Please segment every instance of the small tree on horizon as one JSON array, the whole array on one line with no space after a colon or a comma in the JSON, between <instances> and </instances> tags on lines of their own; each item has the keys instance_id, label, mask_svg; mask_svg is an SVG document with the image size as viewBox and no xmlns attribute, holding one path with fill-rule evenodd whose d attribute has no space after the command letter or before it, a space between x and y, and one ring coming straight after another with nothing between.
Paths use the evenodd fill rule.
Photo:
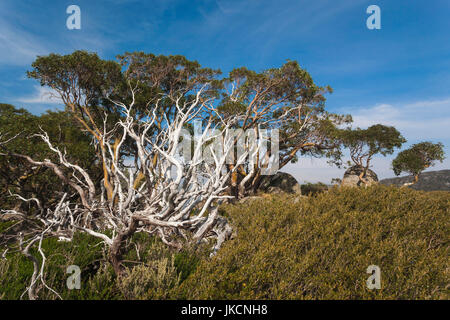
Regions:
<instances>
[{"instance_id":1,"label":"small tree on horizon","mask_svg":"<svg viewBox=\"0 0 450 320\"><path fill-rule=\"evenodd\" d=\"M434 165L436 161L442 162L445 158L443 149L444 147L442 143L422 142L416 144L405 150L399 153L392 163L394 173L398 176L403 172L406 172L414 176L414 180L411 182L403 184L406 186L416 184L419 180L419 175L426 169Z\"/></svg>"},{"instance_id":2,"label":"small tree on horizon","mask_svg":"<svg viewBox=\"0 0 450 320\"><path fill-rule=\"evenodd\" d=\"M368 184L368 180L365 178L374 155L379 154L385 156L393 153L395 148L400 148L406 140L397 129L391 126L386 126L381 124L377 124L365 129L360 129L362 128L339 130L336 134L344 147L349 149L351 161L347 161L349 166L353 165L362 168L359 178L360 183ZM339 166L340 166L340 163L335 163Z\"/></svg>"}]
</instances>

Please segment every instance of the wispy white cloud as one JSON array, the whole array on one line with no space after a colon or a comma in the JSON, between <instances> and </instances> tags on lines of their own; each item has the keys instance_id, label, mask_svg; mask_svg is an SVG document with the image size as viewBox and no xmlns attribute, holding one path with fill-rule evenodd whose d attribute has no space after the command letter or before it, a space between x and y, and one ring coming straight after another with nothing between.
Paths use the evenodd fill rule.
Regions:
<instances>
[{"instance_id":1,"label":"wispy white cloud","mask_svg":"<svg viewBox=\"0 0 450 320\"><path fill-rule=\"evenodd\" d=\"M38 55L48 52L44 45L36 37L5 22L0 20L0 64L15 65L20 65L29 64Z\"/></svg>"},{"instance_id":2,"label":"wispy white cloud","mask_svg":"<svg viewBox=\"0 0 450 320\"><path fill-rule=\"evenodd\" d=\"M354 126L364 127L379 123L396 127L407 139L412 141L423 140L429 140L450 139L449 129L450 119L450 97L448 99L421 101L411 103L379 104L370 107L354 108L347 108L343 111L353 114Z\"/></svg>"},{"instance_id":3,"label":"wispy white cloud","mask_svg":"<svg viewBox=\"0 0 450 320\"><path fill-rule=\"evenodd\" d=\"M61 100L51 88L43 87L39 86L35 86L35 92L30 96L19 98L16 100L19 102L29 104L58 104L60 105L64 103Z\"/></svg>"}]
</instances>

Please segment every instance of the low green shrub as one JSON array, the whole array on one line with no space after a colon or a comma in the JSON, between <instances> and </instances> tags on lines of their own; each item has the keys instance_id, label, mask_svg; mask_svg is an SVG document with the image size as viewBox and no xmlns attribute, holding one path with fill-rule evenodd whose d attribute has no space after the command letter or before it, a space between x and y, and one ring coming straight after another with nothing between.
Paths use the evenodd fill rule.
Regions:
<instances>
[{"instance_id":1,"label":"low green shrub","mask_svg":"<svg viewBox=\"0 0 450 320\"><path fill-rule=\"evenodd\" d=\"M196 266L206 251L202 247L196 248L188 247L178 252L169 248L158 239L145 233L135 234L129 243L127 253L124 257L124 263L127 267L127 274L118 281L108 261L107 252L98 239L82 233L76 233L72 242L59 242L54 238L44 240L42 246L43 250L46 255L45 276L44 280L46 284L60 294L63 299L87 299L91 300L108 299L164 299L169 298L170 290L184 280L194 271ZM23 294L30 283L33 270L33 264L19 252L10 251L4 260L0 258L0 299L28 299L27 293ZM68 290L66 283L67 279L70 275L65 272L70 265L78 265L81 270L81 289ZM38 282L37 291L39 299L54 299L58 297ZM41 255L33 248L31 252L41 264Z\"/></svg>"},{"instance_id":2,"label":"low green shrub","mask_svg":"<svg viewBox=\"0 0 450 320\"><path fill-rule=\"evenodd\" d=\"M174 265L173 259L163 258L159 260L149 261L144 265L139 265L127 270L126 275L119 280L119 286L124 296L128 299L137 300L158 299L168 299L172 289L180 283L180 277Z\"/></svg>"},{"instance_id":3,"label":"low green shrub","mask_svg":"<svg viewBox=\"0 0 450 320\"><path fill-rule=\"evenodd\" d=\"M229 205L224 208L230 216L234 226L238 230L236 239L226 242L215 258L203 260L192 275L180 285L175 294L177 298L192 299L449 299L449 218L450 198L448 192L437 192L429 193L391 187L375 186L368 188L332 188L329 192L318 194L314 197L298 199L293 196L282 196L252 201L248 204ZM381 290L369 290L365 284L369 276L366 272L368 265L378 265L381 269Z\"/></svg>"},{"instance_id":4,"label":"low green shrub","mask_svg":"<svg viewBox=\"0 0 450 320\"><path fill-rule=\"evenodd\" d=\"M91 293L90 289L95 289L94 282L101 282L101 287L108 289L113 279L105 282L107 271L98 272L106 258L106 253L103 247L99 243L98 239L87 235L83 233L76 233L72 242L60 242L53 238L45 239L42 244L42 249L46 256L46 260L44 276L45 283L61 295L62 299L79 299L113 297L113 294L102 294L97 297L95 293ZM19 252L12 251L6 255L6 259L0 259L0 296L3 295L3 299L19 299L22 294L30 283L33 270L32 262ZM66 284L67 279L70 275L66 273L67 267L71 265L76 265L80 267L81 271L81 290L68 290ZM40 299L56 299L56 295L39 283L36 290ZM42 263L41 257L35 247L29 251ZM22 298L27 299L28 297L25 293Z\"/></svg>"},{"instance_id":5,"label":"low green shrub","mask_svg":"<svg viewBox=\"0 0 450 320\"><path fill-rule=\"evenodd\" d=\"M326 191L330 188L325 184L320 182L318 183L308 183L301 185L301 193L302 195L313 196L319 193L321 193Z\"/></svg>"},{"instance_id":6,"label":"low green shrub","mask_svg":"<svg viewBox=\"0 0 450 320\"><path fill-rule=\"evenodd\" d=\"M76 234L73 242L58 242L54 238L43 241L43 249L47 256L44 281L65 299L449 299L449 267L450 201L449 192L424 192L403 188L374 186L366 188L331 188L328 192L318 193L313 197L299 197L295 195L273 195L247 202L222 206L220 210L231 222L235 231L235 237L225 243L216 256L210 258L205 247L191 247L178 251L169 248L158 239L144 233L135 234L128 245L128 253L124 256L127 274L118 281L108 261L107 251L97 239L82 233ZM0 259L0 299L19 299L29 283L33 271L31 262L18 252L9 251L4 259ZM66 268L73 264L81 267L81 290L68 290ZM369 276L365 271L370 264L381 268L381 290L369 290L365 284ZM55 294L41 286L38 291L39 299L56 299ZM33 249L33 253L40 261L40 255Z\"/></svg>"}]
</instances>

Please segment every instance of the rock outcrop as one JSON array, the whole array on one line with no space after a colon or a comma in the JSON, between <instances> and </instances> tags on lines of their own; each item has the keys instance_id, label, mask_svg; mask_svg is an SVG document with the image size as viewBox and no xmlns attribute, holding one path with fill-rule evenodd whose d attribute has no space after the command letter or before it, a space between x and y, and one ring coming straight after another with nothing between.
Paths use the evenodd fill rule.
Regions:
<instances>
[{"instance_id":1,"label":"rock outcrop","mask_svg":"<svg viewBox=\"0 0 450 320\"><path fill-rule=\"evenodd\" d=\"M341 186L360 186L365 184L360 181L359 176L363 171L363 167L355 165L346 170L343 177L342 181ZM368 169L363 179L368 182L364 185L370 185L378 183L378 178L375 172L369 169Z\"/></svg>"},{"instance_id":2,"label":"rock outcrop","mask_svg":"<svg viewBox=\"0 0 450 320\"><path fill-rule=\"evenodd\" d=\"M301 194L301 190L300 185L296 179L291 175L287 173L283 172L277 172L275 175L263 176L258 187L258 191L266 193L279 193L284 192Z\"/></svg>"}]
</instances>

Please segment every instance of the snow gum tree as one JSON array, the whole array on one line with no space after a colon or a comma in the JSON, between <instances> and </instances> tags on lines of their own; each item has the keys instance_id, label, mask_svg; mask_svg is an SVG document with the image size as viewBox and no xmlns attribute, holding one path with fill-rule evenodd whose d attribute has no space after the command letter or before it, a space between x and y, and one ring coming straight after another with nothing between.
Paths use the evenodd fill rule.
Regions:
<instances>
[{"instance_id":1,"label":"snow gum tree","mask_svg":"<svg viewBox=\"0 0 450 320\"><path fill-rule=\"evenodd\" d=\"M404 186L407 186L415 184L419 181L419 176L422 172L424 170L434 165L436 161L442 162L445 158L443 149L444 147L442 143L422 142L414 145L398 154L396 158L393 160L392 165L394 172L397 176L404 172L411 174L415 179L411 182L404 184Z\"/></svg>"}]
</instances>

